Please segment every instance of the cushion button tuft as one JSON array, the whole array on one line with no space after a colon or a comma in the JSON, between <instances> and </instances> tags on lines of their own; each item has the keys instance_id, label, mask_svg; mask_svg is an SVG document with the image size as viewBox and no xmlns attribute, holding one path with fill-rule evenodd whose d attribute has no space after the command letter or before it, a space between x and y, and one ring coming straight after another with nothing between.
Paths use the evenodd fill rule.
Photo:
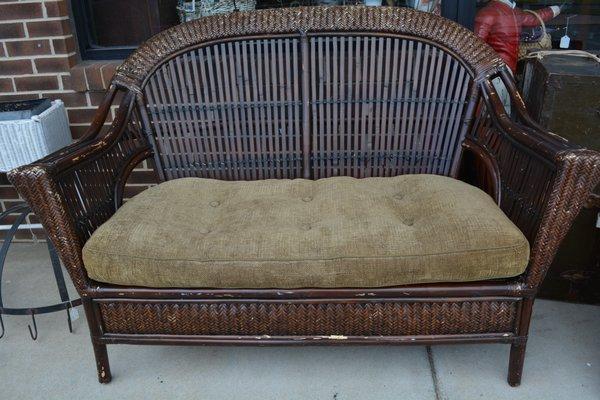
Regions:
<instances>
[{"instance_id":1,"label":"cushion button tuft","mask_svg":"<svg viewBox=\"0 0 600 400\"><path fill-rule=\"evenodd\" d=\"M404 197L405 196L401 193L397 193L393 195L394 198L398 200L402 200Z\"/></svg>"},{"instance_id":2,"label":"cushion button tuft","mask_svg":"<svg viewBox=\"0 0 600 400\"><path fill-rule=\"evenodd\" d=\"M308 224L302 224L301 227L302 229L307 231L311 229L311 226Z\"/></svg>"},{"instance_id":3,"label":"cushion button tuft","mask_svg":"<svg viewBox=\"0 0 600 400\"><path fill-rule=\"evenodd\" d=\"M302 200L304 202L308 202L312 201L312 197L303 197Z\"/></svg>"},{"instance_id":4,"label":"cushion button tuft","mask_svg":"<svg viewBox=\"0 0 600 400\"><path fill-rule=\"evenodd\" d=\"M221 204L220 203L219 201L213 201L208 204L212 207L217 207Z\"/></svg>"}]
</instances>

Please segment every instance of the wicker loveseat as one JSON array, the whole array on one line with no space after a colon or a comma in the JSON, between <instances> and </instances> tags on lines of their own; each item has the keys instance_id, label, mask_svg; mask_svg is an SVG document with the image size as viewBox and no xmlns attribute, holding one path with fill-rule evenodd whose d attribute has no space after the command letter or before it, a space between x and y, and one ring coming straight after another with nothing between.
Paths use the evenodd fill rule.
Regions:
<instances>
[{"instance_id":1,"label":"wicker loveseat","mask_svg":"<svg viewBox=\"0 0 600 400\"><path fill-rule=\"evenodd\" d=\"M146 42L121 65L87 135L75 144L36 163L10 172L9 178L40 217L84 301L100 382L110 382L107 344L301 345L318 344L418 344L496 342L511 344L508 383L519 385L534 297L560 243L600 175L600 155L572 145L537 126L528 116L508 70L493 51L466 29L440 17L403 8L317 7L257 11L205 18L167 30ZM122 203L125 183L133 168L146 158L152 160L160 184ZM502 79L511 96L511 111L507 114L490 79ZM115 103L118 108L108 130L102 130Z\"/></svg>"}]
</instances>

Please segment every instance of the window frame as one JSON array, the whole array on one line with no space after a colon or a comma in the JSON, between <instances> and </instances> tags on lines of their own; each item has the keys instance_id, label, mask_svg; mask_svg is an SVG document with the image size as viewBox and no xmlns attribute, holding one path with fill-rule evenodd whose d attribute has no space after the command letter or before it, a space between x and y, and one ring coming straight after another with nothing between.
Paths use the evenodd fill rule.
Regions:
<instances>
[{"instance_id":1,"label":"window frame","mask_svg":"<svg viewBox=\"0 0 600 400\"><path fill-rule=\"evenodd\" d=\"M138 46L113 46L107 47L99 46L95 46L91 34L92 30L90 28L93 24L86 9L89 5L90 0L73 0L71 4L73 18L77 35L78 46L82 60L119 60L124 59L132 53ZM146 0L148 4L149 18L149 22L152 34L153 35L160 31L160 20L158 0Z\"/></svg>"}]
</instances>

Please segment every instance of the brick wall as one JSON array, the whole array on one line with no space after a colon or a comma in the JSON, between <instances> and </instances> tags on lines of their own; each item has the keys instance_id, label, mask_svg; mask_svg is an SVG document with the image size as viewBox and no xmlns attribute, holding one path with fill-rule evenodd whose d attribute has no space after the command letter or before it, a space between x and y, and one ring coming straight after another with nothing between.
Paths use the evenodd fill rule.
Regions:
<instances>
[{"instance_id":1,"label":"brick wall","mask_svg":"<svg viewBox=\"0 0 600 400\"><path fill-rule=\"evenodd\" d=\"M86 131L97 107L101 101L119 61L81 61L79 54L67 0L32 0L12 1L0 0L0 102L41 98L60 99L64 102L68 112L72 136L75 141ZM128 196L138 193L153 182L153 175L148 164L144 163L133 173L126 191ZM0 174L0 210L3 211L18 201L17 193L7 180L5 174ZM17 236L17 240L27 240L32 238L32 232L24 228ZM34 224L39 223L34 215L29 215L26 223ZM1 224L11 224L17 216L11 216ZM37 237L43 237L43 231L33 229ZM0 230L0 240L6 231Z\"/></svg>"}]
</instances>

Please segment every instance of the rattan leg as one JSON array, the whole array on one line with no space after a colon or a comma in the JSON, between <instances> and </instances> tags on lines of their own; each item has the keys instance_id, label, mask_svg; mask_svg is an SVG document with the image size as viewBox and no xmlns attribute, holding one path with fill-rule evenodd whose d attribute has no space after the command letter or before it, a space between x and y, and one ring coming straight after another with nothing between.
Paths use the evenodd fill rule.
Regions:
<instances>
[{"instance_id":1,"label":"rattan leg","mask_svg":"<svg viewBox=\"0 0 600 400\"><path fill-rule=\"evenodd\" d=\"M511 345L509 364L508 378L508 382L510 386L515 387L520 385L523 370L526 348L526 343L519 343Z\"/></svg>"},{"instance_id":2,"label":"rattan leg","mask_svg":"<svg viewBox=\"0 0 600 400\"><path fill-rule=\"evenodd\" d=\"M92 302L89 298L83 298L82 301L87 319L97 367L98 379L100 383L109 383L112 378L110 370L109 362L106 344L98 342L102 332L100 319L97 310L97 305Z\"/></svg>"},{"instance_id":3,"label":"rattan leg","mask_svg":"<svg viewBox=\"0 0 600 400\"><path fill-rule=\"evenodd\" d=\"M526 347L527 337L533 308L534 298L525 298L522 302L517 328L517 334L520 340L520 341L512 344L510 352L508 378L508 382L512 387L520 385L523 369Z\"/></svg>"},{"instance_id":4,"label":"rattan leg","mask_svg":"<svg viewBox=\"0 0 600 400\"><path fill-rule=\"evenodd\" d=\"M112 378L110 370L109 362L106 345L104 344L93 343L94 353L97 367L98 379L100 383L109 383Z\"/></svg>"}]
</instances>

